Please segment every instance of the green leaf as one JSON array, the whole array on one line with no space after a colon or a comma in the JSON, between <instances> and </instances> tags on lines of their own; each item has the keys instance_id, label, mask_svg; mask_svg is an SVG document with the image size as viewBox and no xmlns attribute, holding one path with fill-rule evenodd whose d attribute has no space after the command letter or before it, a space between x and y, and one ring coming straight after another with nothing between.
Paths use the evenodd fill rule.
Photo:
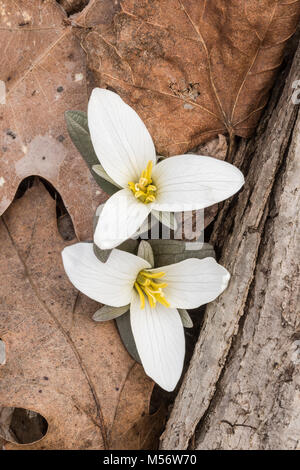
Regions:
<instances>
[{"instance_id":1,"label":"green leaf","mask_svg":"<svg viewBox=\"0 0 300 470\"><path fill-rule=\"evenodd\" d=\"M72 111L65 111L65 117L69 134L74 144L85 160L90 168L94 165L99 164L99 161L94 150L91 140L89 131L88 126L87 114L82 111Z\"/></svg>"},{"instance_id":2,"label":"green leaf","mask_svg":"<svg viewBox=\"0 0 300 470\"><path fill-rule=\"evenodd\" d=\"M128 305L121 307L114 307L106 305L103 306L103 307L96 311L92 318L93 318L94 321L99 322L107 321L115 319L128 311L130 306Z\"/></svg>"},{"instance_id":3,"label":"green leaf","mask_svg":"<svg viewBox=\"0 0 300 470\"><path fill-rule=\"evenodd\" d=\"M147 261L152 266L150 267L154 267L154 258L153 251L150 244L146 241L143 240L139 243L137 255Z\"/></svg>"},{"instance_id":4,"label":"green leaf","mask_svg":"<svg viewBox=\"0 0 300 470\"><path fill-rule=\"evenodd\" d=\"M92 166L99 165L99 161L94 150L91 140L88 125L87 115L85 112L73 110L65 112L65 118L67 125L68 132L72 141L86 162L96 182L107 194L111 195L118 191L118 187L102 178L92 170Z\"/></svg>"},{"instance_id":5,"label":"green leaf","mask_svg":"<svg viewBox=\"0 0 300 470\"><path fill-rule=\"evenodd\" d=\"M193 323L192 320L189 315L187 311L188 310L182 309L177 309L180 315L182 322L182 323L185 328L191 328L193 327Z\"/></svg>"},{"instance_id":6,"label":"green leaf","mask_svg":"<svg viewBox=\"0 0 300 470\"><path fill-rule=\"evenodd\" d=\"M103 263L105 263L108 259L111 253L112 249L103 250L101 249L94 243L93 246L94 253L99 260Z\"/></svg>"},{"instance_id":7,"label":"green leaf","mask_svg":"<svg viewBox=\"0 0 300 470\"><path fill-rule=\"evenodd\" d=\"M116 318L116 321L119 332L120 335L124 345L127 350L133 359L134 359L139 363L141 364L141 362L136 346L131 327L130 320L130 313L129 311L123 315Z\"/></svg>"},{"instance_id":8,"label":"green leaf","mask_svg":"<svg viewBox=\"0 0 300 470\"><path fill-rule=\"evenodd\" d=\"M213 247L207 243L192 242L188 242L180 240L168 240L157 239L153 240L148 240L151 246L154 254L155 263L155 267L159 267L172 264L177 263L186 259L192 258L196 258L201 259L208 257L215 257L215 253Z\"/></svg>"}]
</instances>

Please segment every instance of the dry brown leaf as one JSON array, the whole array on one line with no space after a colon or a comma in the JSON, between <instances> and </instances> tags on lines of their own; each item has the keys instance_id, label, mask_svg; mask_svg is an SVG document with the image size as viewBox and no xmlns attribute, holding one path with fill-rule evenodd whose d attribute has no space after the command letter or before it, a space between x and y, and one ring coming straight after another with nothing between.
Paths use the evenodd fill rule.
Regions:
<instances>
[{"instance_id":1,"label":"dry brown leaf","mask_svg":"<svg viewBox=\"0 0 300 470\"><path fill-rule=\"evenodd\" d=\"M23 197L15 201L2 217L0 224L1 261L0 286L1 307L0 314L0 336L6 347L6 364L0 367L0 404L4 407L26 408L39 413L46 418L49 426L46 436L35 444L23 446L9 443L5 447L9 449L25 448L32 449L101 449L113 442L114 448L119 446L118 436L126 435L127 448L133 448L138 443L134 427L148 412L153 382L146 377L141 366L133 361L124 348L113 322L100 323L92 321L91 317L100 305L77 292L67 279L62 266L61 251L66 244L57 231L55 202L40 182L27 191ZM157 427L157 418L147 421L147 429L150 435L152 426Z\"/></svg>"},{"instance_id":2,"label":"dry brown leaf","mask_svg":"<svg viewBox=\"0 0 300 470\"><path fill-rule=\"evenodd\" d=\"M132 416L137 416L137 406L132 398L137 392L137 387L140 396L142 396L145 387L143 382L140 378L141 375L140 368L136 367L132 374L132 380L126 382L123 389L115 415L115 421L120 424L113 427L110 437L110 441L111 449L121 450L144 449L155 449L158 443L158 437L162 433L166 415L165 404L161 405L160 409L155 414L150 415L143 410L149 410L149 396L144 395L144 402L140 399L139 407L140 419L133 422Z\"/></svg>"},{"instance_id":3,"label":"dry brown leaf","mask_svg":"<svg viewBox=\"0 0 300 470\"><path fill-rule=\"evenodd\" d=\"M86 35L83 45L88 54L88 62L100 86L112 88L123 97L126 102L135 108L145 122L153 137L158 151L165 155L182 153L219 134L226 132L246 137L254 130L281 62L285 43L295 31L300 16L300 0L151 0L122 0L119 12L115 14L111 28L102 22L95 27L95 17L90 16L92 8L77 21L84 26L94 26ZM109 0L103 0L101 4L114 3ZM97 6L97 1L90 0Z\"/></svg>"},{"instance_id":4,"label":"dry brown leaf","mask_svg":"<svg viewBox=\"0 0 300 470\"><path fill-rule=\"evenodd\" d=\"M92 238L92 227L91 222L94 210L107 197L95 183L83 160L69 139L64 120L64 112L69 109L87 109L87 90L85 54L73 33L73 29L60 5L53 0L42 1L20 0L16 2L9 0L0 0L0 41L2 45L0 65L3 94L0 99L0 215L6 209L12 200L21 180L30 175L39 175L51 182L61 195L74 223L76 234L81 239Z\"/></svg>"},{"instance_id":5,"label":"dry brown leaf","mask_svg":"<svg viewBox=\"0 0 300 470\"><path fill-rule=\"evenodd\" d=\"M163 405L162 408L152 415L145 415L136 423L133 426L129 431L133 437L128 449L128 432L121 435L116 435L117 440L112 442L112 450L133 450L137 449L144 450L156 450L158 446L157 437L162 434L167 414L167 411Z\"/></svg>"}]
</instances>

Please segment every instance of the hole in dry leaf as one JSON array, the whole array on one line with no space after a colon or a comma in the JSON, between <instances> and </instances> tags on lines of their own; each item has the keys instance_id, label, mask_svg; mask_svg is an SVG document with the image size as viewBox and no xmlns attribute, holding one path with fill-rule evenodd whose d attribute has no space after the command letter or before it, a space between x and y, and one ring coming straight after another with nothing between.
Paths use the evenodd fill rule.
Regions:
<instances>
[{"instance_id":1,"label":"hole in dry leaf","mask_svg":"<svg viewBox=\"0 0 300 470\"><path fill-rule=\"evenodd\" d=\"M41 181L44 185L51 196L56 202L56 211L58 231L64 240L69 241L73 240L76 237L72 220L64 204L61 196L56 190L46 179L40 178Z\"/></svg>"},{"instance_id":2,"label":"hole in dry leaf","mask_svg":"<svg viewBox=\"0 0 300 470\"><path fill-rule=\"evenodd\" d=\"M67 212L66 214L59 216L57 220L58 228L58 230L63 239L67 241L70 241L74 239L76 235L75 234L73 223L71 218L69 214Z\"/></svg>"},{"instance_id":3,"label":"hole in dry leaf","mask_svg":"<svg viewBox=\"0 0 300 470\"><path fill-rule=\"evenodd\" d=\"M31 176L24 179L20 184L15 195L15 199L20 199L26 192L29 189L33 186L34 182L39 180L45 187L49 193L51 197L55 200L56 204L56 211L58 230L63 239L67 241L71 241L76 237L72 220L64 204L61 196L51 184L46 180L40 177L36 176Z\"/></svg>"},{"instance_id":4,"label":"hole in dry leaf","mask_svg":"<svg viewBox=\"0 0 300 470\"><path fill-rule=\"evenodd\" d=\"M36 177L34 176L30 176L26 178L20 183L15 195L15 199L19 199L25 194L28 189L32 187Z\"/></svg>"},{"instance_id":5,"label":"hole in dry leaf","mask_svg":"<svg viewBox=\"0 0 300 470\"><path fill-rule=\"evenodd\" d=\"M68 16L70 16L83 10L85 6L89 3L89 0L57 0L57 3L60 4L63 9L64 9Z\"/></svg>"},{"instance_id":6,"label":"hole in dry leaf","mask_svg":"<svg viewBox=\"0 0 300 470\"><path fill-rule=\"evenodd\" d=\"M47 434L48 424L44 417L38 413L34 411L22 408L4 407L0 407L0 436L4 438L5 440L19 444L29 444L37 441L41 439Z\"/></svg>"}]
</instances>

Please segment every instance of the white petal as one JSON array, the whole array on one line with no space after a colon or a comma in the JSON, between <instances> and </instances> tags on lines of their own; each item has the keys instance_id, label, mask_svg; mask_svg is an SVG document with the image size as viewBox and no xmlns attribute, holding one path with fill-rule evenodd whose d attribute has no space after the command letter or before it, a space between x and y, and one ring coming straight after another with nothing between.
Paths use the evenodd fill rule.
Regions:
<instances>
[{"instance_id":1,"label":"white petal","mask_svg":"<svg viewBox=\"0 0 300 470\"><path fill-rule=\"evenodd\" d=\"M146 261L131 254L118 250L113 250L108 260L105 264L100 262L94 254L92 243L78 243L64 249L62 253L63 262L65 270L72 284L85 295L101 303L117 307L123 306L129 304L131 300L134 283L137 275L140 270L150 266Z\"/></svg>"},{"instance_id":2,"label":"white petal","mask_svg":"<svg viewBox=\"0 0 300 470\"><path fill-rule=\"evenodd\" d=\"M131 191L126 189L122 189L110 197L104 206L100 215L94 235L94 241L99 248L104 249L108 249L116 247L129 238L139 229L151 210L151 204L144 204L136 199Z\"/></svg>"},{"instance_id":3,"label":"white petal","mask_svg":"<svg viewBox=\"0 0 300 470\"><path fill-rule=\"evenodd\" d=\"M230 275L227 270L216 262L214 258L209 257L201 260L194 258L184 260L178 263L151 270L154 272L163 270L166 274L161 281L169 283L167 287L163 289L166 300L170 303L172 307L187 309L192 309L210 302L217 298L226 288L230 279Z\"/></svg>"},{"instance_id":4,"label":"white petal","mask_svg":"<svg viewBox=\"0 0 300 470\"><path fill-rule=\"evenodd\" d=\"M98 164L92 166L92 170L100 177L108 182L112 184L118 188L123 188L115 182L106 172L102 166L103 165Z\"/></svg>"},{"instance_id":5,"label":"white petal","mask_svg":"<svg viewBox=\"0 0 300 470\"><path fill-rule=\"evenodd\" d=\"M205 208L213 204L224 200L228 198L238 191L244 183L244 178L241 172L234 166L226 162L211 157L195 155L182 155L168 158L162 161L155 166L153 170L153 182L157 187L157 197L152 209L166 211L187 211Z\"/></svg>"},{"instance_id":6,"label":"white petal","mask_svg":"<svg viewBox=\"0 0 300 470\"><path fill-rule=\"evenodd\" d=\"M176 309L167 308L158 303L155 309L151 309L147 301L144 309L140 309L140 301L135 291L132 300L130 312L131 326L138 352L142 362L145 372L157 383L164 389L171 392L175 387L181 375L183 366L185 351L185 341L183 328L179 313Z\"/></svg>"},{"instance_id":7,"label":"white petal","mask_svg":"<svg viewBox=\"0 0 300 470\"><path fill-rule=\"evenodd\" d=\"M150 159L156 163L156 157L155 148L151 137L145 125L135 111L129 106L115 93L105 89L95 88L91 95L88 106L88 124L92 142L97 156L101 164L110 177L117 183L123 187L127 187L129 181L137 182Z\"/></svg>"},{"instance_id":8,"label":"white petal","mask_svg":"<svg viewBox=\"0 0 300 470\"><path fill-rule=\"evenodd\" d=\"M154 216L153 215L151 211L150 215L144 221L140 227L137 231L132 237L132 238L136 238L135 239L139 237L143 239L148 239L148 232L158 225L158 221L156 217Z\"/></svg>"}]
</instances>

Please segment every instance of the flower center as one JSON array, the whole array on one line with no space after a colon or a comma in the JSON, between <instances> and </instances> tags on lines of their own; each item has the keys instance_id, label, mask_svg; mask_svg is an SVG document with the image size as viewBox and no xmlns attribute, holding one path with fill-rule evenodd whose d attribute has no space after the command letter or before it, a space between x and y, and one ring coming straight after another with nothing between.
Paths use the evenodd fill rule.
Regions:
<instances>
[{"instance_id":1,"label":"flower center","mask_svg":"<svg viewBox=\"0 0 300 470\"><path fill-rule=\"evenodd\" d=\"M148 300L151 308L155 307L157 302L158 302L167 307L171 307L169 303L164 296L163 290L168 284L165 282L158 282L156 281L166 275L164 272L152 273L149 271L141 270L138 275L136 281L134 285L139 295L140 299L140 306L142 310L145 306L145 295Z\"/></svg>"},{"instance_id":2,"label":"flower center","mask_svg":"<svg viewBox=\"0 0 300 470\"><path fill-rule=\"evenodd\" d=\"M155 201L157 188L152 183L151 174L152 172L153 162L154 161L150 160L147 165L146 170L143 171L139 180L137 183L131 182L128 183L129 188L130 188L134 195L137 199L145 204L147 204Z\"/></svg>"}]
</instances>

